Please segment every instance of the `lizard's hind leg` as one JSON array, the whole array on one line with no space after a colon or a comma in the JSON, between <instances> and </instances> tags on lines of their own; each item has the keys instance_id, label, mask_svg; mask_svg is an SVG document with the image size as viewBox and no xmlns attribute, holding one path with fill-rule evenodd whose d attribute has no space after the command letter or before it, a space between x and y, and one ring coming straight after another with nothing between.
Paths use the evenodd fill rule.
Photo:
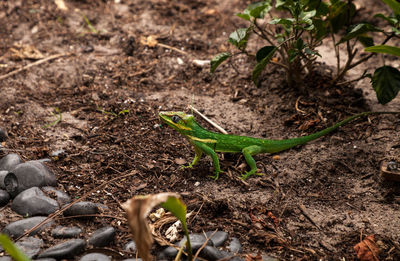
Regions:
<instances>
[{"instance_id":1,"label":"lizard's hind leg","mask_svg":"<svg viewBox=\"0 0 400 261\"><path fill-rule=\"evenodd\" d=\"M257 171L256 163L252 155L254 155L258 154L262 152L262 147L255 145L244 148L242 151L243 156L244 155L246 161L250 168L250 171L246 172L244 173L246 174L242 174L241 177L243 180L246 179L252 175L256 174L257 175L263 175L260 173L256 173Z\"/></svg>"}]
</instances>

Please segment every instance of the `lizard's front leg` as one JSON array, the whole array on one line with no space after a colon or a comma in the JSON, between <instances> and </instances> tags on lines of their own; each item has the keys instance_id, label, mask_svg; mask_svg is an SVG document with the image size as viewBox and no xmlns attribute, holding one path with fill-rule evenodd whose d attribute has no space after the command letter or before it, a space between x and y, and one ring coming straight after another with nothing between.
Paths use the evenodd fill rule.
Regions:
<instances>
[{"instance_id":1,"label":"lizard's front leg","mask_svg":"<svg viewBox=\"0 0 400 261\"><path fill-rule=\"evenodd\" d=\"M195 152L195 156L192 162L188 165L187 166L183 165L182 164L181 168L191 168L196 164L198 163L201 157L203 152L200 148L195 145L194 146Z\"/></svg>"},{"instance_id":2,"label":"lizard's front leg","mask_svg":"<svg viewBox=\"0 0 400 261\"><path fill-rule=\"evenodd\" d=\"M218 156L215 151L204 143L195 141L197 142L194 142L195 147L197 147L202 151L211 157L213 161L213 163L215 174L216 175L210 177L214 178L216 181L219 177L220 171L221 173L220 166Z\"/></svg>"},{"instance_id":3,"label":"lizard's front leg","mask_svg":"<svg viewBox=\"0 0 400 261\"><path fill-rule=\"evenodd\" d=\"M246 172L244 173L246 174L242 174L241 178L244 180L252 175L257 174L257 170L256 163L252 155L255 155L261 153L262 149L262 147L255 145L247 147L246 146L243 150L242 148L242 153L244 156L246 161L250 168L250 171Z\"/></svg>"}]
</instances>

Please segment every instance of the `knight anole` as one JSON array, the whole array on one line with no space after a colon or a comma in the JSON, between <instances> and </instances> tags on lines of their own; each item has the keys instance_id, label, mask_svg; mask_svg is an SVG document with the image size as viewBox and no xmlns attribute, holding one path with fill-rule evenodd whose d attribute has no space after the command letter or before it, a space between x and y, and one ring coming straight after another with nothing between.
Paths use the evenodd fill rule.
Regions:
<instances>
[{"instance_id":1,"label":"knight anole","mask_svg":"<svg viewBox=\"0 0 400 261\"><path fill-rule=\"evenodd\" d=\"M400 114L400 112L365 112L353 115L339 122L332 126L311 135L288 139L280 140L273 140L234 135L224 134L212 132L205 129L196 122L193 115L180 112L167 111L159 113L161 120L180 133L194 146L195 156L191 164L184 167L191 167L197 164L203 153L212 157L215 172L214 179L218 179L220 171L219 159L216 152L231 153L242 153L251 170L241 176L245 179L252 175L256 174L257 170L256 163L252 156L261 153L274 153L286 150L296 146L301 145L328 134L345 124L357 118L373 114Z\"/></svg>"}]
</instances>

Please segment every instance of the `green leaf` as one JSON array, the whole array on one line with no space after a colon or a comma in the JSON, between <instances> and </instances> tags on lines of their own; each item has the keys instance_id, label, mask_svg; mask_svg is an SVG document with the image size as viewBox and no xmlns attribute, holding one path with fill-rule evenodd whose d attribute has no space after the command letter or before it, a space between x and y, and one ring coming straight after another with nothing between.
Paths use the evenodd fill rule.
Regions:
<instances>
[{"instance_id":1,"label":"green leaf","mask_svg":"<svg viewBox=\"0 0 400 261\"><path fill-rule=\"evenodd\" d=\"M272 19L269 23L270 24L280 24L288 26L292 26L295 21L295 19L291 18L274 18L276 19Z\"/></svg>"},{"instance_id":2,"label":"green leaf","mask_svg":"<svg viewBox=\"0 0 400 261\"><path fill-rule=\"evenodd\" d=\"M376 93L379 103L384 104L388 103L394 98L395 98L398 93L400 89L400 71L390 66L384 66L375 70L374 74L372 77L372 86Z\"/></svg>"},{"instance_id":3,"label":"green leaf","mask_svg":"<svg viewBox=\"0 0 400 261\"><path fill-rule=\"evenodd\" d=\"M366 34L362 35L361 34L358 38L358 39L361 43L365 47L373 46L374 44L373 38L369 36Z\"/></svg>"},{"instance_id":4,"label":"green leaf","mask_svg":"<svg viewBox=\"0 0 400 261\"><path fill-rule=\"evenodd\" d=\"M269 55L272 51L273 52L276 47L274 46L265 46L261 48L257 51L256 55L256 59L258 63L259 62Z\"/></svg>"},{"instance_id":5,"label":"green leaf","mask_svg":"<svg viewBox=\"0 0 400 261\"><path fill-rule=\"evenodd\" d=\"M176 216L181 223L185 234L187 238L187 242L186 243L188 251L189 256L189 260L191 260L192 255L192 251L189 236L186 220L187 209L185 204L183 203L181 199L176 197L170 196L166 201L160 204L161 206L169 211L175 216Z\"/></svg>"},{"instance_id":6,"label":"green leaf","mask_svg":"<svg viewBox=\"0 0 400 261\"><path fill-rule=\"evenodd\" d=\"M236 46L237 48L241 50L245 49L247 45L247 41L249 37L251 31L251 27L247 28L240 28L231 33L229 37L228 42L229 42Z\"/></svg>"},{"instance_id":7,"label":"green leaf","mask_svg":"<svg viewBox=\"0 0 400 261\"><path fill-rule=\"evenodd\" d=\"M277 49L275 46L261 61L257 63L253 70L252 75L252 79L255 84L257 84L258 79L262 71L270 61Z\"/></svg>"},{"instance_id":8,"label":"green leaf","mask_svg":"<svg viewBox=\"0 0 400 261\"><path fill-rule=\"evenodd\" d=\"M258 18L264 18L265 14L270 11L272 7L269 1L265 1L261 2L258 2L250 4L242 13L235 14L238 16L246 20L250 21L252 17L257 19Z\"/></svg>"},{"instance_id":9,"label":"green leaf","mask_svg":"<svg viewBox=\"0 0 400 261\"><path fill-rule=\"evenodd\" d=\"M221 53L217 54L214 58L213 57L210 63L211 65L210 69L211 73L215 73L214 72L220 64L231 56L232 55L228 52L223 52L225 53Z\"/></svg>"},{"instance_id":10,"label":"green leaf","mask_svg":"<svg viewBox=\"0 0 400 261\"><path fill-rule=\"evenodd\" d=\"M313 22L314 26L316 30L315 32L315 36L316 40L319 40L325 37L326 36L328 31L326 26L326 22L320 19L314 19Z\"/></svg>"},{"instance_id":11,"label":"green leaf","mask_svg":"<svg viewBox=\"0 0 400 261\"><path fill-rule=\"evenodd\" d=\"M400 49L399 47L391 46L381 45L377 45L375 46L371 46L364 49L364 50L368 52L372 52L383 53L398 56L400 56Z\"/></svg>"},{"instance_id":12,"label":"green leaf","mask_svg":"<svg viewBox=\"0 0 400 261\"><path fill-rule=\"evenodd\" d=\"M382 30L370 24L365 23L361 23L354 26L351 29L337 44L340 44L344 42L348 41L361 35L363 35L368 32L378 32L382 31Z\"/></svg>"},{"instance_id":13,"label":"green leaf","mask_svg":"<svg viewBox=\"0 0 400 261\"><path fill-rule=\"evenodd\" d=\"M387 21L390 25L394 26L399 22L397 18L393 16L386 16L383 14L379 13L375 15L374 16L374 17L379 18L381 18Z\"/></svg>"},{"instance_id":14,"label":"green leaf","mask_svg":"<svg viewBox=\"0 0 400 261\"><path fill-rule=\"evenodd\" d=\"M347 3L340 1L331 1L332 5L330 7L330 11L328 16L329 24L332 28L333 32L336 33L346 25L351 19L355 14L356 8L354 4L352 2L349 6Z\"/></svg>"},{"instance_id":15,"label":"green leaf","mask_svg":"<svg viewBox=\"0 0 400 261\"><path fill-rule=\"evenodd\" d=\"M400 14L400 3L399 3L395 0L381 0L385 3L392 9L395 14Z\"/></svg>"},{"instance_id":16,"label":"green leaf","mask_svg":"<svg viewBox=\"0 0 400 261\"><path fill-rule=\"evenodd\" d=\"M238 13L235 15L245 20L250 21L250 15L248 14L242 13Z\"/></svg>"},{"instance_id":17,"label":"green leaf","mask_svg":"<svg viewBox=\"0 0 400 261\"><path fill-rule=\"evenodd\" d=\"M3 249L14 259L12 260L21 261L31 261L31 259L24 254L9 238L8 236L4 234L0 234L0 245L2 245Z\"/></svg>"}]
</instances>

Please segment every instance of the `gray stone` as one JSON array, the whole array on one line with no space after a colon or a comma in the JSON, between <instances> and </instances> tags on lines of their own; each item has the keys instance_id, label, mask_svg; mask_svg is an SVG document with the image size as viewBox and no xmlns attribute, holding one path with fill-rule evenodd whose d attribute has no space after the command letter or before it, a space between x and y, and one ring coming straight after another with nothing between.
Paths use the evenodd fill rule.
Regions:
<instances>
[{"instance_id":1,"label":"gray stone","mask_svg":"<svg viewBox=\"0 0 400 261\"><path fill-rule=\"evenodd\" d=\"M159 253L157 257L157 260L167 259L176 257L178 250L173 247L169 246L168 246Z\"/></svg>"},{"instance_id":2,"label":"gray stone","mask_svg":"<svg viewBox=\"0 0 400 261\"><path fill-rule=\"evenodd\" d=\"M110 226L106 226L95 231L89 239L88 242L88 244L93 246L96 247L103 247L108 245L114 240L116 233L116 232L115 228Z\"/></svg>"},{"instance_id":3,"label":"gray stone","mask_svg":"<svg viewBox=\"0 0 400 261\"><path fill-rule=\"evenodd\" d=\"M56 188L48 186L44 186L46 187L42 187L42 190L47 193L50 197L53 195L57 198L56 199L60 206L63 206L71 202L71 200L70 196L66 193L62 191L56 189Z\"/></svg>"},{"instance_id":4,"label":"gray stone","mask_svg":"<svg viewBox=\"0 0 400 261\"><path fill-rule=\"evenodd\" d=\"M215 247L218 247L224 244L228 238L228 233L223 231L216 231L215 233L210 239L214 244ZM208 231L210 232L206 232L206 236L209 237L215 232L213 231Z\"/></svg>"},{"instance_id":5,"label":"gray stone","mask_svg":"<svg viewBox=\"0 0 400 261\"><path fill-rule=\"evenodd\" d=\"M274 257L268 256L270 255L262 254L262 260L265 261L278 261L280 260Z\"/></svg>"},{"instance_id":6,"label":"gray stone","mask_svg":"<svg viewBox=\"0 0 400 261\"><path fill-rule=\"evenodd\" d=\"M0 189L4 189L6 188L4 183L4 179L8 173L8 171L6 170L0 170Z\"/></svg>"},{"instance_id":7,"label":"gray stone","mask_svg":"<svg viewBox=\"0 0 400 261\"><path fill-rule=\"evenodd\" d=\"M8 192L4 190L0 189L0 207L2 207L6 205L9 201L10 200L10 196Z\"/></svg>"},{"instance_id":8,"label":"gray stone","mask_svg":"<svg viewBox=\"0 0 400 261\"><path fill-rule=\"evenodd\" d=\"M33 187L23 191L16 196L12 203L11 207L14 211L23 216L49 215L49 214L53 213L59 209L59 205L55 200L48 197L37 187Z\"/></svg>"},{"instance_id":9,"label":"gray stone","mask_svg":"<svg viewBox=\"0 0 400 261\"><path fill-rule=\"evenodd\" d=\"M64 212L64 216L76 216L93 215L98 213L98 207L96 203L86 201L82 201L74 204Z\"/></svg>"},{"instance_id":10,"label":"gray stone","mask_svg":"<svg viewBox=\"0 0 400 261\"><path fill-rule=\"evenodd\" d=\"M206 238L203 234L198 234L194 233L196 234L190 234L189 236L191 245L193 252L197 251L204 243L207 239ZM185 237L181 239L176 245L180 247L186 243L186 237ZM210 239L207 243L208 246L212 246L214 245L212 241Z\"/></svg>"},{"instance_id":11,"label":"gray stone","mask_svg":"<svg viewBox=\"0 0 400 261\"><path fill-rule=\"evenodd\" d=\"M14 197L23 191L29 188L34 187L53 186L57 185L56 178L54 174L47 166L42 163L38 161L27 161L29 162L22 163L18 165L8 173L4 179L4 182L6 186L6 190L9 192L12 197Z\"/></svg>"},{"instance_id":12,"label":"gray stone","mask_svg":"<svg viewBox=\"0 0 400 261\"><path fill-rule=\"evenodd\" d=\"M10 171L16 166L22 162L21 159L18 154L14 153L10 153L2 158L0 161L0 170L5 170Z\"/></svg>"},{"instance_id":13,"label":"gray stone","mask_svg":"<svg viewBox=\"0 0 400 261\"><path fill-rule=\"evenodd\" d=\"M33 237L26 237L17 242L16 241L16 246L30 258L31 258L37 255L40 251L40 250L44 243L42 239L40 239Z\"/></svg>"},{"instance_id":14,"label":"gray stone","mask_svg":"<svg viewBox=\"0 0 400 261\"><path fill-rule=\"evenodd\" d=\"M2 128L0 128L0 142L2 142L6 141L6 140L8 136L6 131Z\"/></svg>"},{"instance_id":15,"label":"gray stone","mask_svg":"<svg viewBox=\"0 0 400 261\"><path fill-rule=\"evenodd\" d=\"M53 229L51 233L54 238L70 238L79 236L79 235L82 231L83 230L78 227L74 226L70 227L58 226L57 227Z\"/></svg>"},{"instance_id":16,"label":"gray stone","mask_svg":"<svg viewBox=\"0 0 400 261\"><path fill-rule=\"evenodd\" d=\"M240 253L241 249L241 247L242 247L240 242L239 239L234 237L229 244L228 248L231 252L236 253Z\"/></svg>"},{"instance_id":17,"label":"gray stone","mask_svg":"<svg viewBox=\"0 0 400 261\"><path fill-rule=\"evenodd\" d=\"M47 257L59 259L66 259L75 257L83 251L86 245L84 240L82 239L72 239L70 240L60 244L58 244L43 251L38 257L41 258L47 258Z\"/></svg>"},{"instance_id":18,"label":"gray stone","mask_svg":"<svg viewBox=\"0 0 400 261\"><path fill-rule=\"evenodd\" d=\"M25 231L29 230L40 223L48 217L37 216L16 221L9 224L2 230L2 232L14 238L16 238L24 234L26 232ZM30 233L30 235L34 235L44 228L51 226L54 222L55 221L49 221L49 222L36 229Z\"/></svg>"},{"instance_id":19,"label":"gray stone","mask_svg":"<svg viewBox=\"0 0 400 261\"><path fill-rule=\"evenodd\" d=\"M13 261L13 259L9 256L2 256L1 258L0 256L0 261Z\"/></svg>"},{"instance_id":20,"label":"gray stone","mask_svg":"<svg viewBox=\"0 0 400 261\"><path fill-rule=\"evenodd\" d=\"M112 259L108 256L104 254L100 253L91 253L83 256L78 260L83 261L111 261Z\"/></svg>"},{"instance_id":21,"label":"gray stone","mask_svg":"<svg viewBox=\"0 0 400 261\"><path fill-rule=\"evenodd\" d=\"M132 240L130 241L126 244L125 245L123 248L123 250L129 252L136 253L137 249L136 243Z\"/></svg>"},{"instance_id":22,"label":"gray stone","mask_svg":"<svg viewBox=\"0 0 400 261\"><path fill-rule=\"evenodd\" d=\"M201 251L199 254L199 256L207 260L212 261L218 260L226 257L228 256L230 256L225 253L212 246L205 246Z\"/></svg>"}]
</instances>

